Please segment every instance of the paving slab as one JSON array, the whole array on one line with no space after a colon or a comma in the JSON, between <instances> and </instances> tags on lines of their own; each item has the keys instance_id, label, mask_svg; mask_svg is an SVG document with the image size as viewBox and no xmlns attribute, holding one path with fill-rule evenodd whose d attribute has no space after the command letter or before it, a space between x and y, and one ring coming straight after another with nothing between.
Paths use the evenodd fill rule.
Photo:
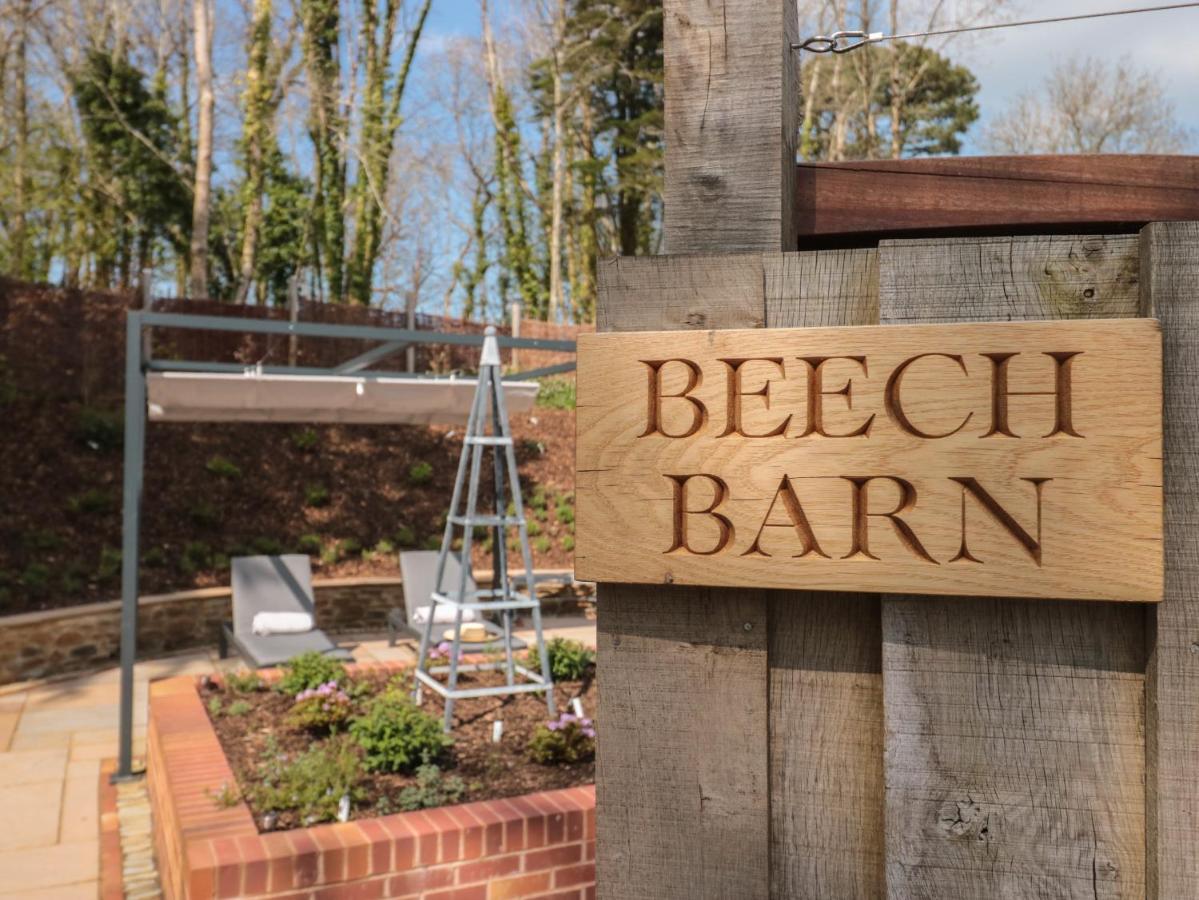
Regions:
<instances>
[{"instance_id":1,"label":"paving slab","mask_svg":"<svg viewBox=\"0 0 1199 900\"><path fill-rule=\"evenodd\" d=\"M52 748L3 753L0 757L0 788L38 782L49 781L61 782L66 775L68 760L68 754L65 746Z\"/></svg>"}]
</instances>

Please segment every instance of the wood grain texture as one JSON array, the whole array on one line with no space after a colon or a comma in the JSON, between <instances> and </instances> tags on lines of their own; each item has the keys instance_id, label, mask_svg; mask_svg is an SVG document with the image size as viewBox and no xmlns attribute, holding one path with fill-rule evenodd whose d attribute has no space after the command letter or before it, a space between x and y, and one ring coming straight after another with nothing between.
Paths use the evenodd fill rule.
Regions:
<instances>
[{"instance_id":1,"label":"wood grain texture","mask_svg":"<svg viewBox=\"0 0 1199 900\"><path fill-rule=\"evenodd\" d=\"M886 727L887 895L898 898L1027 897L1084 898L1141 897L1145 890L1144 683L1145 613L1136 605L915 597L883 600L883 659ZM885 242L880 245L880 320L887 325L920 321L983 321L1138 314L1139 250L1128 238L1008 238L991 240Z\"/></svg>"},{"instance_id":2,"label":"wood grain texture","mask_svg":"<svg viewBox=\"0 0 1199 900\"><path fill-rule=\"evenodd\" d=\"M799 898L876 898L884 895L883 729L880 608L877 595L771 591L769 595L769 691L771 831L770 882L772 900ZM768 328L877 324L878 311L877 251L871 250L807 251L767 256L766 305Z\"/></svg>"},{"instance_id":3,"label":"wood grain texture","mask_svg":"<svg viewBox=\"0 0 1199 900\"><path fill-rule=\"evenodd\" d=\"M797 233L801 244L822 238L859 236L873 241L885 236L943 233L1065 228L1125 230L1147 222L1199 219L1199 157L1134 155L1070 156L972 157L810 164L798 166L796 183L798 218Z\"/></svg>"},{"instance_id":4,"label":"wood grain texture","mask_svg":"<svg viewBox=\"0 0 1199 900\"><path fill-rule=\"evenodd\" d=\"M597 624L599 675L606 687L598 713L608 735L597 756L597 883L604 898L765 898L769 890L769 812L767 695L767 605L763 592L734 592L676 586L640 587L616 582L598 585ZM709 327L755 326L765 321L760 254L681 262L663 258L613 260L600 267L597 328L603 330L688 329L698 313ZM757 300L738 297L729 288L755 287ZM654 274L661 265L673 273L669 279Z\"/></svg>"},{"instance_id":5,"label":"wood grain texture","mask_svg":"<svg viewBox=\"0 0 1199 900\"><path fill-rule=\"evenodd\" d=\"M794 249L795 152L798 117L798 56L790 48L798 32L796 5L772 0L666 0L664 7L665 86L665 154L664 225L667 251L672 254Z\"/></svg>"},{"instance_id":6,"label":"wood grain texture","mask_svg":"<svg viewBox=\"0 0 1199 900\"><path fill-rule=\"evenodd\" d=\"M1149 896L1152 900L1199 896L1199 556L1199 326L1199 222L1149 225L1141 234L1144 314L1160 317L1163 326L1164 352L1166 598L1149 614L1150 658L1146 682L1147 744L1146 775Z\"/></svg>"},{"instance_id":7,"label":"wood grain texture","mask_svg":"<svg viewBox=\"0 0 1199 900\"><path fill-rule=\"evenodd\" d=\"M603 898L766 898L770 887L767 686L767 601L764 594L667 587L647 589L607 583L598 590L599 671L606 687L599 714L610 736L597 759L597 878ZM667 0L664 4L665 121L664 238L669 253L684 254L780 251L794 244L794 143L798 108L796 59L789 46L797 32L797 7L774 0ZM766 319L762 288L744 293L715 289L729 277L764 284L762 261L744 260L697 269L689 282L636 283L637 262L621 261L600 267L597 324L600 330L760 327ZM655 752L644 755L637 741L654 731L661 737ZM657 787L656 803L646 803L646 784Z\"/></svg>"},{"instance_id":8,"label":"wood grain texture","mask_svg":"<svg viewBox=\"0 0 1199 900\"><path fill-rule=\"evenodd\" d=\"M855 591L1148 601L1161 598L1161 336L1154 319L1101 320L722 331L579 336L576 573L585 580Z\"/></svg>"}]
</instances>

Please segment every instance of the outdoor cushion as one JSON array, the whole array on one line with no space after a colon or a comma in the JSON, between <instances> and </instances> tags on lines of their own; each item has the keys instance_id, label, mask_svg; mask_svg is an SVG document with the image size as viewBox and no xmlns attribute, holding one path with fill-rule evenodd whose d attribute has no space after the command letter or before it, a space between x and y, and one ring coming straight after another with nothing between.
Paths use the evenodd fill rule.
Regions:
<instances>
[{"instance_id":1,"label":"outdoor cushion","mask_svg":"<svg viewBox=\"0 0 1199 900\"><path fill-rule=\"evenodd\" d=\"M452 624L455 620L455 609L447 604L437 604L434 614L434 624ZM413 624L423 625L427 621L429 605L416 607L413 611L412 620ZM462 622L473 622L476 618L476 610L462 610Z\"/></svg>"},{"instance_id":2,"label":"outdoor cushion","mask_svg":"<svg viewBox=\"0 0 1199 900\"><path fill-rule=\"evenodd\" d=\"M273 634L293 634L311 631L314 627L314 621L311 614L304 612L281 612L263 611L255 614L252 621L252 634L267 636Z\"/></svg>"}]
</instances>

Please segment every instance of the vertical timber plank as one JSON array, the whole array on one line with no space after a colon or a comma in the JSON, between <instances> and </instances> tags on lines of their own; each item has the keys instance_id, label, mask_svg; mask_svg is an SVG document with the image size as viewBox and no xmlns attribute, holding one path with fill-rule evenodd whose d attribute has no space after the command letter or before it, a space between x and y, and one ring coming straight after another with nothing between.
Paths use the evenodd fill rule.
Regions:
<instances>
[{"instance_id":1,"label":"vertical timber plank","mask_svg":"<svg viewBox=\"0 0 1199 900\"><path fill-rule=\"evenodd\" d=\"M883 896L883 725L879 597L872 595L776 591L769 594L771 898L874 898ZM767 260L767 327L805 327L876 324L878 320L878 269L875 249L792 252Z\"/></svg>"},{"instance_id":2,"label":"vertical timber plank","mask_svg":"<svg viewBox=\"0 0 1199 900\"><path fill-rule=\"evenodd\" d=\"M1147 748L1147 839L1148 897L1152 900L1199 896L1199 499L1199 240L1199 222L1153 223L1141 232L1143 313L1161 319L1163 334L1165 540L1166 544L1166 591L1164 601L1149 611L1150 657L1146 680Z\"/></svg>"},{"instance_id":3,"label":"vertical timber plank","mask_svg":"<svg viewBox=\"0 0 1199 900\"><path fill-rule=\"evenodd\" d=\"M886 762L886 868L888 896L896 898L1128 898L1145 896L1144 741L1145 608L1124 604L958 598L900 597L882 600ZM889 242L880 245L880 317L882 324L1135 316L1139 309L1139 245L1135 236L1008 238Z\"/></svg>"},{"instance_id":4,"label":"vertical timber plank","mask_svg":"<svg viewBox=\"0 0 1199 900\"><path fill-rule=\"evenodd\" d=\"M598 591L599 674L604 686L599 719L606 734L597 759L597 874L603 900L735 897L756 900L769 894L769 790L767 602L764 592L602 584ZM794 192L798 73L790 46L797 33L797 9L791 0L664 0L666 147L664 198L664 243L670 254L776 252L793 247L795 224ZM760 280L749 304L722 299L711 289L725 278L717 271L709 282L702 266L694 270L692 297L669 287L674 303L650 292L607 292L604 282L622 271L621 265L602 267L597 322L599 329L757 327L765 322L764 275L760 259L739 262L758 267Z\"/></svg>"},{"instance_id":5,"label":"vertical timber plank","mask_svg":"<svg viewBox=\"0 0 1199 900\"><path fill-rule=\"evenodd\" d=\"M603 732L597 759L597 884L604 899L766 898L768 879L767 611L765 592L694 587L603 584L598 586L599 718ZM746 255L729 258L617 259L600 264L597 330L653 330L761 326L764 316L762 255ZM653 274L664 265L671 274L669 280Z\"/></svg>"}]
</instances>

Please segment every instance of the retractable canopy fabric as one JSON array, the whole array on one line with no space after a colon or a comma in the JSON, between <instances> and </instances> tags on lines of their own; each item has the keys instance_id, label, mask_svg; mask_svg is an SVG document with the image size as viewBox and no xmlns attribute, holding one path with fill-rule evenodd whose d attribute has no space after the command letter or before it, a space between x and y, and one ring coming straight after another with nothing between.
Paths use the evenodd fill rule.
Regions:
<instances>
[{"instance_id":1,"label":"retractable canopy fabric","mask_svg":"<svg viewBox=\"0 0 1199 900\"><path fill-rule=\"evenodd\" d=\"M428 378L328 376L272 374L250 370L246 373L149 372L146 376L148 419L163 422L221 422L236 421L310 423L466 425L478 381L470 377ZM531 410L538 391L537 381L503 382L505 402L510 413Z\"/></svg>"}]
</instances>

